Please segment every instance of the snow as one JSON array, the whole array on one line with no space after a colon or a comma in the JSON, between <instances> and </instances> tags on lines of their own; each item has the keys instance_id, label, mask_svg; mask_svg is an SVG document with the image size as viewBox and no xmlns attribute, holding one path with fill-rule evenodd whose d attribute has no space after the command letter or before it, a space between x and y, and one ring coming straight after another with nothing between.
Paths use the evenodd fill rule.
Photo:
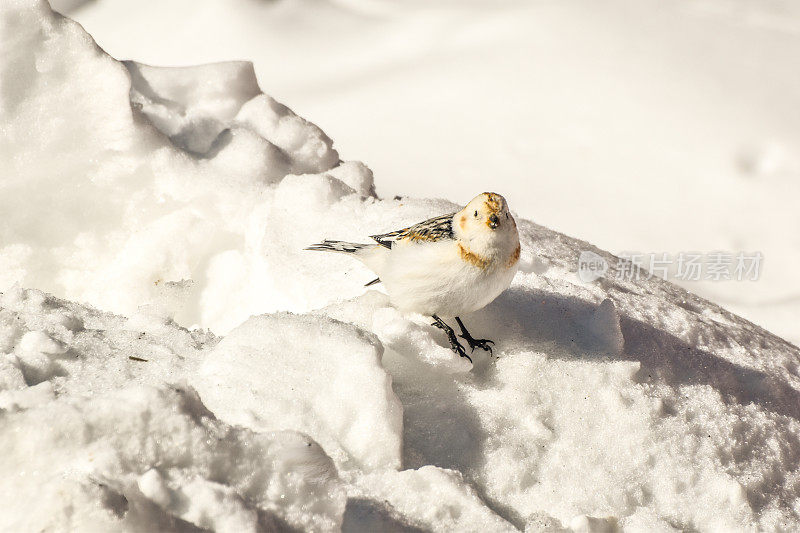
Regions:
<instances>
[{"instance_id":1,"label":"snow","mask_svg":"<svg viewBox=\"0 0 800 533\"><path fill-rule=\"evenodd\" d=\"M515 531L514 527L484 506L475 492L458 472L429 465L418 469L379 475L367 475L361 484L375 497L390 503L400 514L414 518L414 524L418 527L430 531L450 531L463 530L486 531ZM431 501L436 501L437 505L431 505Z\"/></svg>"},{"instance_id":2,"label":"snow","mask_svg":"<svg viewBox=\"0 0 800 533\"><path fill-rule=\"evenodd\" d=\"M711 531L796 530L800 523L800 349L709 301L659 279L616 279L614 255L518 216L523 251L521 268L510 289L485 308L463 318L473 335L496 340L495 357L476 350L473 365L448 350L445 337L423 317L399 314L378 287L363 287L374 276L348 257L307 253L301 249L326 237L356 240L455 209L449 201L422 198L380 199L369 167L344 161L322 130L260 92L252 67L241 62L170 69L112 60L79 26L35 0L17 0L0 6L0 210L0 494L8 504L0 515L0 530L141 531L403 530L408 531ZM592 252L609 263L609 276L588 282L575 272L580 252Z\"/></svg>"},{"instance_id":3,"label":"snow","mask_svg":"<svg viewBox=\"0 0 800 533\"><path fill-rule=\"evenodd\" d=\"M174 529L188 523L221 531L256 531L266 523L284 523L301 528L329 530L340 525L346 496L331 459L308 437L292 431L254 432L218 421L192 389L180 384L183 368L195 368L201 361L201 354L217 343L213 335L165 325L158 334L125 329L127 320L53 298L38 291L17 289L3 293L0 314L4 324L15 324L10 338L15 350L4 357L0 425L3 450L1 492L16 503L0 515L0 530L149 530ZM30 373L26 359L31 353L43 358L58 355L49 374ZM86 324L71 330L63 325L65 315Z\"/></svg>"},{"instance_id":4,"label":"snow","mask_svg":"<svg viewBox=\"0 0 800 533\"><path fill-rule=\"evenodd\" d=\"M377 339L356 326L309 315L280 314L252 317L227 335L206 358L192 383L208 407L229 423L258 429L277 428L300 429L320 442L334 459L341 470L361 469L366 470L399 468L401 464L402 406L392 390L390 377L380 363L383 348Z\"/></svg>"},{"instance_id":5,"label":"snow","mask_svg":"<svg viewBox=\"0 0 800 533\"><path fill-rule=\"evenodd\" d=\"M333 136L342 155L367 161L378 174L380 194L446 198L464 204L479 190L500 190L522 216L586 239L612 252L763 252L765 260L759 282L684 281L685 287L795 342L800 342L795 316L800 310L794 267L800 260L795 203L800 172L800 74L794 66L800 50L800 13L794 1L705 0L701 2L609 1L601 7L590 0L563 2L394 2L387 0L286 1L274 3L255 0L208 1L200 8L190 0L150 1L99 0L69 11L114 57L131 57L155 64L182 65L249 57L266 92L299 110Z\"/></svg>"}]
</instances>

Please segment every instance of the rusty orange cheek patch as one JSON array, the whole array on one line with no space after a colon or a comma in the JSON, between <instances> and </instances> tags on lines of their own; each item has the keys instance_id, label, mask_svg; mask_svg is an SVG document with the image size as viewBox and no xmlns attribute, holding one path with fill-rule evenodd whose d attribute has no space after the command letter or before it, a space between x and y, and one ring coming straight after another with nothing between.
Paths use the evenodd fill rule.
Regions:
<instances>
[{"instance_id":1,"label":"rusty orange cheek patch","mask_svg":"<svg viewBox=\"0 0 800 533\"><path fill-rule=\"evenodd\" d=\"M521 252L521 246L518 244L516 248L510 257L507 263L507 267L509 268L513 266L519 259Z\"/></svg>"},{"instance_id":2,"label":"rusty orange cheek patch","mask_svg":"<svg viewBox=\"0 0 800 533\"><path fill-rule=\"evenodd\" d=\"M459 225L462 230L464 230L465 229L466 217L465 215L462 215L460 219Z\"/></svg>"},{"instance_id":3,"label":"rusty orange cheek patch","mask_svg":"<svg viewBox=\"0 0 800 533\"><path fill-rule=\"evenodd\" d=\"M459 243L458 245L459 253L462 259L475 266L481 269L485 269L488 265L489 261L474 253L470 251L465 248Z\"/></svg>"}]
</instances>

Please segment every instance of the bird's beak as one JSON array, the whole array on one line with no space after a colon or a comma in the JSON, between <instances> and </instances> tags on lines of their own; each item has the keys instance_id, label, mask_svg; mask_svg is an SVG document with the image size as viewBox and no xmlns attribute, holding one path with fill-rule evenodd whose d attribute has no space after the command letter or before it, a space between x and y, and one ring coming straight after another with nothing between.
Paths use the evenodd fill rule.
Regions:
<instances>
[{"instance_id":1,"label":"bird's beak","mask_svg":"<svg viewBox=\"0 0 800 533\"><path fill-rule=\"evenodd\" d=\"M489 216L489 224L488 224L491 229L496 229L499 223L499 220L495 213Z\"/></svg>"}]
</instances>

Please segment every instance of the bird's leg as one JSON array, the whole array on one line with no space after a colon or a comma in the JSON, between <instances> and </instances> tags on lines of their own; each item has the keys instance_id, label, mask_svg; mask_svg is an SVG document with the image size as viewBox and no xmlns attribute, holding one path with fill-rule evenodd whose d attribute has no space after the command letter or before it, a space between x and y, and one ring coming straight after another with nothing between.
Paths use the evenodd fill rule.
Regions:
<instances>
[{"instance_id":1,"label":"bird's leg","mask_svg":"<svg viewBox=\"0 0 800 533\"><path fill-rule=\"evenodd\" d=\"M453 329L446 324L441 318L436 315L431 315L435 322L431 325L443 330L447 334L452 350L462 357L466 358L471 362L473 361L466 353L464 347L459 342Z\"/></svg>"},{"instance_id":2,"label":"bird's leg","mask_svg":"<svg viewBox=\"0 0 800 533\"><path fill-rule=\"evenodd\" d=\"M473 351L477 347L489 352L491 354L493 354L492 349L490 345L495 343L493 341L486 339L476 339L472 337L465 327L463 323L459 317L454 317L460 327L462 332L460 336L461 338L465 339Z\"/></svg>"}]
</instances>

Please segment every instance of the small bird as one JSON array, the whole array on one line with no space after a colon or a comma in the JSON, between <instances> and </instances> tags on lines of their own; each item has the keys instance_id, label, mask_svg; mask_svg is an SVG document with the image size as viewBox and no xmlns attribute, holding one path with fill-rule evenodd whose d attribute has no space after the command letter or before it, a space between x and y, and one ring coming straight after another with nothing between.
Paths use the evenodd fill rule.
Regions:
<instances>
[{"instance_id":1,"label":"small bird","mask_svg":"<svg viewBox=\"0 0 800 533\"><path fill-rule=\"evenodd\" d=\"M472 199L462 210L432 218L401 230L370 236L376 243L366 244L327 240L305 249L339 252L353 255L377 274L378 278L366 284L383 283L389 295L391 303L401 311L414 312L432 317L434 325L446 333L453 351L471 361L452 328L445 323L441 316L454 317L461 330L461 338L465 340L473 351L477 347L490 352L493 341L473 338L465 327L459 316L480 309L490 303L509 286L518 268L520 245L517 226L502 195L486 192Z\"/></svg>"}]
</instances>

